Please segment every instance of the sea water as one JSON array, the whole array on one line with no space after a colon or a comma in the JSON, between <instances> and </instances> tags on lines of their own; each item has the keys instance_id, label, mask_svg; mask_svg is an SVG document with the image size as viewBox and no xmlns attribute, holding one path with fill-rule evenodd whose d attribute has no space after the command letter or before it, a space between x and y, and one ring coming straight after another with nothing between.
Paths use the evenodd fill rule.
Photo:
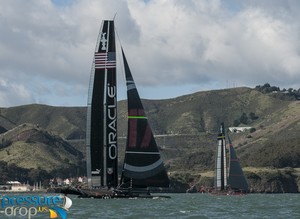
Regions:
<instances>
[{"instance_id":1,"label":"sea water","mask_svg":"<svg viewBox=\"0 0 300 219\"><path fill-rule=\"evenodd\" d=\"M217 196L206 194L195 193L193 194L167 194L172 198L138 199L83 199L76 196L69 195L73 203L67 214L67 219L89 219L124 218L128 219L161 218L165 219L178 218L222 218L220 219L233 218L268 218L272 219L277 218L289 219L296 218L300 219L300 194L252 194L237 196ZM48 214L39 214L31 218L50 218ZM19 217L6 217L9 218L27 218L18 216Z\"/></svg>"},{"instance_id":2,"label":"sea water","mask_svg":"<svg viewBox=\"0 0 300 219\"><path fill-rule=\"evenodd\" d=\"M170 194L171 198L143 199L112 199L108 200L92 199L82 199L74 198L72 207L69 213L69 218L80 219L86 218L90 219L111 218L126 218L130 219L139 218L196 218L270 218L300 218L300 194L253 194L238 196L215 196L207 194Z\"/></svg>"}]
</instances>

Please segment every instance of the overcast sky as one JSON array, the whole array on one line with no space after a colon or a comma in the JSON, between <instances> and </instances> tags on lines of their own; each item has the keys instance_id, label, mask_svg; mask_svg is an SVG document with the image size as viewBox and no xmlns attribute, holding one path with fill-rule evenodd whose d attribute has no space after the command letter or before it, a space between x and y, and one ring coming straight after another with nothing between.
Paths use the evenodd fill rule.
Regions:
<instances>
[{"instance_id":1,"label":"overcast sky","mask_svg":"<svg viewBox=\"0 0 300 219\"><path fill-rule=\"evenodd\" d=\"M86 106L91 67L98 33L103 19L112 19L116 13L115 23L117 31L142 98L155 99L169 98L204 90L221 89L240 86L254 87L266 83L283 88L300 89L300 1L294 0L138 0L0 0L0 107L5 107L35 103L59 106ZM120 70L118 84L121 85L119 97L125 98L123 72Z\"/></svg>"}]
</instances>

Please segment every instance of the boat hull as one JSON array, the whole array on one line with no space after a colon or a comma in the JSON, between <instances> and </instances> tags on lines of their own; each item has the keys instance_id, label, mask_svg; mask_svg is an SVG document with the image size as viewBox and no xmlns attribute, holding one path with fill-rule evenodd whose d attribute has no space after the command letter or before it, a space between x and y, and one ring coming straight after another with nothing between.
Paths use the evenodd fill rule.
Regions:
<instances>
[{"instance_id":1,"label":"boat hull","mask_svg":"<svg viewBox=\"0 0 300 219\"><path fill-rule=\"evenodd\" d=\"M170 198L170 196L162 195L154 195L150 194L150 192L146 190L118 189L99 188L95 189L79 188L71 187L65 187L67 188L62 188L59 192L66 195L68 194L77 195L81 198L90 198L103 199L107 199L134 198L148 198L152 199L159 198Z\"/></svg>"},{"instance_id":2,"label":"boat hull","mask_svg":"<svg viewBox=\"0 0 300 219\"><path fill-rule=\"evenodd\" d=\"M246 193L242 191L237 191L227 190L223 190L221 191L213 191L209 193L212 195L220 196L222 195L233 196L242 195L246 195Z\"/></svg>"}]
</instances>

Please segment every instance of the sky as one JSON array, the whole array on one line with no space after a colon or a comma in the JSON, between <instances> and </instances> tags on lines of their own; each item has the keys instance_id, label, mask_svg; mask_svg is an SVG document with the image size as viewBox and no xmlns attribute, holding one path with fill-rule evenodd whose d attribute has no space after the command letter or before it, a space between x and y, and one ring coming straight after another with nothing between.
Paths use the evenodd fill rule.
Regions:
<instances>
[{"instance_id":1,"label":"sky","mask_svg":"<svg viewBox=\"0 0 300 219\"><path fill-rule=\"evenodd\" d=\"M223 89L244 86L253 88L266 83L283 88L300 89L300 1L294 0L126 0L0 0L0 107L9 107L35 103L56 106L86 106L93 55L102 20L114 18L118 37L118 44L123 46L124 50L141 97L148 99L165 99L207 90ZM119 99L124 99L126 94L125 85L121 64L118 64Z\"/></svg>"}]
</instances>

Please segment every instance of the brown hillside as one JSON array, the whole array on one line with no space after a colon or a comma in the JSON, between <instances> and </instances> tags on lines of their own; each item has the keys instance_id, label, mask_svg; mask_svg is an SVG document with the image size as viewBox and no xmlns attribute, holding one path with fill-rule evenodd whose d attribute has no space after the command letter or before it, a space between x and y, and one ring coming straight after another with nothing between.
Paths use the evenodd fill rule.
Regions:
<instances>
[{"instance_id":1,"label":"brown hillside","mask_svg":"<svg viewBox=\"0 0 300 219\"><path fill-rule=\"evenodd\" d=\"M5 117L14 124L19 125L25 123L29 123L34 124L55 134L67 139L84 138L85 134L86 112L86 107L54 107L45 105L31 104L32 105L27 105L8 108L2 108L0 111L1 116Z\"/></svg>"},{"instance_id":2,"label":"brown hillside","mask_svg":"<svg viewBox=\"0 0 300 219\"><path fill-rule=\"evenodd\" d=\"M198 179L201 173L204 177L213 171L216 145L216 138L220 122L224 122L227 127L239 125L240 126L250 126L254 130L241 133L229 133L235 145L243 167L270 168L300 167L300 139L298 134L300 130L300 101L289 98L282 98L283 94L263 93L251 88L242 87L237 88L199 92L171 99L161 100L142 100L148 117L161 150L163 158L171 175L186 181ZM10 123L12 129L16 125L27 123L38 125L40 129L45 130L53 136L60 136L61 140L58 148L44 134L40 136L37 132L29 131L31 137L22 139L29 133L24 130L22 135L14 133L11 145L5 141L0 152L0 159L18 163L26 162L20 158L20 154L25 153L27 160L31 159L36 164L31 164L31 167L43 166L38 154L56 158L47 161L53 168L69 163L76 163L77 156L69 155L68 147L63 146L63 139L67 139L75 150L85 154L86 107L56 107L34 104L1 109L1 116L6 120L0 120L0 126L5 127ZM119 150L120 160L123 161L127 120L127 110L126 101L118 101ZM250 174L248 178L259 179L254 175ZM200 178L206 182L212 182L205 178ZM254 115L253 119L250 115Z\"/></svg>"},{"instance_id":3,"label":"brown hillside","mask_svg":"<svg viewBox=\"0 0 300 219\"><path fill-rule=\"evenodd\" d=\"M44 169L48 171L59 168L66 167L65 168L72 164L77 166L83 158L82 153L77 150L71 145L66 142L58 136L54 136L50 134L46 131L36 126L29 124L22 124L7 132L0 135L1 142L0 153L0 160L8 163L9 164L13 163L21 167L29 169L31 168L38 169Z\"/></svg>"}]
</instances>

